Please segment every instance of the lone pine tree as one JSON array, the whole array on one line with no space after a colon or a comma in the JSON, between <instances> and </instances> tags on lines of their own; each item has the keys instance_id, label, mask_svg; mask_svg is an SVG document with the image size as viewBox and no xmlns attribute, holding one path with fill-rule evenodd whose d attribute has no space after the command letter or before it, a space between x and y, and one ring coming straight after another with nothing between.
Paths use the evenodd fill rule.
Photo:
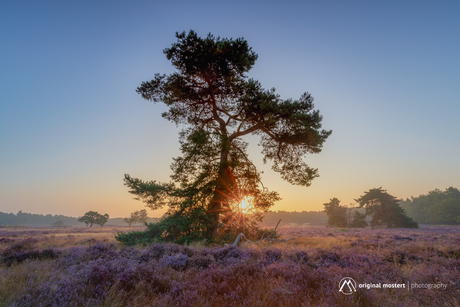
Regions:
<instances>
[{"instance_id":1,"label":"lone pine tree","mask_svg":"<svg viewBox=\"0 0 460 307\"><path fill-rule=\"evenodd\" d=\"M251 225L229 213L234 203L240 203L243 198L250 196L254 209L265 211L280 198L277 192L270 192L262 185L260 173L247 156L247 143L241 138L250 134L259 136L265 163L269 159L273 164L272 169L280 173L282 178L292 184L308 186L318 174L317 170L308 166L302 159L307 154L320 152L331 131L321 130L322 117L318 110L314 110L313 97L306 92L297 100L281 99L274 89L265 90L257 80L249 79L245 75L253 66L258 56L243 38L231 39L216 37L210 34L205 38L198 37L195 31L176 33L177 42L163 51L177 71L169 75L155 74L154 80L143 82L137 91L143 98L155 102L163 102L170 109L161 116L177 125L186 125L180 134L182 156L172 159L172 183L148 182L125 175L125 184L135 196L153 210L168 206L169 210L166 218L152 227L152 234L163 240L178 241L198 237L212 240L219 228Z\"/></svg>"},{"instance_id":2,"label":"lone pine tree","mask_svg":"<svg viewBox=\"0 0 460 307\"><path fill-rule=\"evenodd\" d=\"M373 217L370 222L371 227L404 228L419 228L418 224L411 217L407 216L406 212L399 204L400 200L388 193L380 187L371 189L359 198L355 200L361 208L364 207L366 211L364 215Z\"/></svg>"}]
</instances>

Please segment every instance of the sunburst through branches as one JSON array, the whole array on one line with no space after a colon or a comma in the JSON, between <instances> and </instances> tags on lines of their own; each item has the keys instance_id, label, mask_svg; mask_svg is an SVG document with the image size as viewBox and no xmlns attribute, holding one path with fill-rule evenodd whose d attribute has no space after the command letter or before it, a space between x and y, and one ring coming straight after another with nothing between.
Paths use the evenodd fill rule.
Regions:
<instances>
[{"instance_id":1,"label":"sunburst through branches","mask_svg":"<svg viewBox=\"0 0 460 307\"><path fill-rule=\"evenodd\" d=\"M245 197L239 202L238 206L238 210L239 210L243 213L249 213L252 209L253 211L252 201L253 201L252 197Z\"/></svg>"},{"instance_id":2,"label":"sunburst through branches","mask_svg":"<svg viewBox=\"0 0 460 307\"><path fill-rule=\"evenodd\" d=\"M257 233L256 221L261 221L262 213L267 206L266 204L269 197L267 199L269 192L264 189L262 190L257 187L255 176L251 178L244 176L238 179L231 173L232 186L226 186L228 194L221 192L225 197L227 199L221 203L221 209L217 210L222 213L220 221L220 229L218 233L218 237L229 235L234 238L240 231L246 235L253 233Z\"/></svg>"}]
</instances>

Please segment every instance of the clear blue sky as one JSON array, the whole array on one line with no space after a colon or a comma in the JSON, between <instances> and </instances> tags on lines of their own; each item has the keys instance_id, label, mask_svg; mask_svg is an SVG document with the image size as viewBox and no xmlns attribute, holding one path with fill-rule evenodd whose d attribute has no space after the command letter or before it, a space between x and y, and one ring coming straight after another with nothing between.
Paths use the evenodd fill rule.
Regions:
<instances>
[{"instance_id":1,"label":"clear blue sky","mask_svg":"<svg viewBox=\"0 0 460 307\"><path fill-rule=\"evenodd\" d=\"M159 116L165 106L144 101L135 91L142 81L150 80L155 73L169 73L174 70L161 51L175 42L174 32L194 29L201 37L210 33L223 37L244 37L260 57L249 76L259 80L265 88L275 87L283 98L298 98L306 90L315 97L315 104L323 116L323 128L334 130L320 154L307 157L306 163L319 169L320 175L309 188L291 186L270 170L270 164L263 165L256 138L250 140L250 158L265 171L263 180L270 189L279 191L283 199L272 209L289 211L322 210L322 204L336 196L346 205L372 187L382 187L396 197L418 196L436 188L460 187L460 1L234 1L1 1L0 9L0 211L60 214L80 216L90 209L118 217L143 208L143 203L134 200L123 185L123 173L146 180L169 181L171 157L179 155L178 127ZM161 212L150 212L150 216L160 216Z\"/></svg>"}]
</instances>

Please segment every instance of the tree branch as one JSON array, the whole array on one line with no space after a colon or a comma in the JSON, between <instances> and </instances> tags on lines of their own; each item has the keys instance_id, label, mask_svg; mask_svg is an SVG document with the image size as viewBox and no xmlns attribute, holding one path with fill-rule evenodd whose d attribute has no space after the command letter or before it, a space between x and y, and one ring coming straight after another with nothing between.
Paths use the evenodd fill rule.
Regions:
<instances>
[{"instance_id":1,"label":"tree branch","mask_svg":"<svg viewBox=\"0 0 460 307\"><path fill-rule=\"evenodd\" d=\"M253 162L249 160L244 152L237 146L233 144L232 146L235 148L241 153L248 163L250 163L256 170L257 172L257 167L252 163ZM260 184L261 184L264 191L266 190L266 189L261 180L258 180Z\"/></svg>"},{"instance_id":2,"label":"tree branch","mask_svg":"<svg viewBox=\"0 0 460 307\"><path fill-rule=\"evenodd\" d=\"M250 133L255 131L259 129L261 129L261 127L260 123L257 123L257 124L243 131L239 131L239 129L230 136L229 139L231 141L236 138Z\"/></svg>"}]
</instances>

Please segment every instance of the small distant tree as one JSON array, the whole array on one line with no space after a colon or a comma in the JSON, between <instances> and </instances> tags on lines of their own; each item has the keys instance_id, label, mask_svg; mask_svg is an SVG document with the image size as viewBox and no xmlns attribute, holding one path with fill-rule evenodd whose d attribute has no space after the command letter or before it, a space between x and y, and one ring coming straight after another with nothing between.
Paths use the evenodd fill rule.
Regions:
<instances>
[{"instance_id":1,"label":"small distant tree","mask_svg":"<svg viewBox=\"0 0 460 307\"><path fill-rule=\"evenodd\" d=\"M146 209L141 209L143 210L137 211L138 215L138 223L145 224L147 222L148 214Z\"/></svg>"},{"instance_id":2,"label":"small distant tree","mask_svg":"<svg viewBox=\"0 0 460 307\"><path fill-rule=\"evenodd\" d=\"M129 226L131 227L134 222L135 224L135 221L132 216L131 217L127 217L123 219L128 225Z\"/></svg>"},{"instance_id":3,"label":"small distant tree","mask_svg":"<svg viewBox=\"0 0 460 307\"><path fill-rule=\"evenodd\" d=\"M406 215L405 211L400 206L398 202L401 201L389 194L381 188L374 188L365 193L365 194L356 200L361 208L363 207L366 209L365 216L370 215L372 218L370 222L371 227L383 227L394 228L398 227L405 228L418 228L418 224L413 219Z\"/></svg>"},{"instance_id":4,"label":"small distant tree","mask_svg":"<svg viewBox=\"0 0 460 307\"><path fill-rule=\"evenodd\" d=\"M328 226L335 227L347 227L347 208L343 206L340 205L340 201L336 198L332 198L329 203L327 203L323 204L325 208L325 211L328 217Z\"/></svg>"},{"instance_id":5,"label":"small distant tree","mask_svg":"<svg viewBox=\"0 0 460 307\"><path fill-rule=\"evenodd\" d=\"M90 212L84 213L86 214L77 221L87 224L86 225L88 226L89 224L91 228L93 224L95 224L102 226L101 227L105 224L106 224L109 218L109 215L107 214L102 215L97 212L93 211L88 211Z\"/></svg>"},{"instance_id":6,"label":"small distant tree","mask_svg":"<svg viewBox=\"0 0 460 307\"><path fill-rule=\"evenodd\" d=\"M143 210L133 212L129 218L124 218L124 220L129 226L133 226L131 225L137 223L143 224L146 223L148 216L147 216L148 214L146 209L141 209Z\"/></svg>"}]
</instances>

